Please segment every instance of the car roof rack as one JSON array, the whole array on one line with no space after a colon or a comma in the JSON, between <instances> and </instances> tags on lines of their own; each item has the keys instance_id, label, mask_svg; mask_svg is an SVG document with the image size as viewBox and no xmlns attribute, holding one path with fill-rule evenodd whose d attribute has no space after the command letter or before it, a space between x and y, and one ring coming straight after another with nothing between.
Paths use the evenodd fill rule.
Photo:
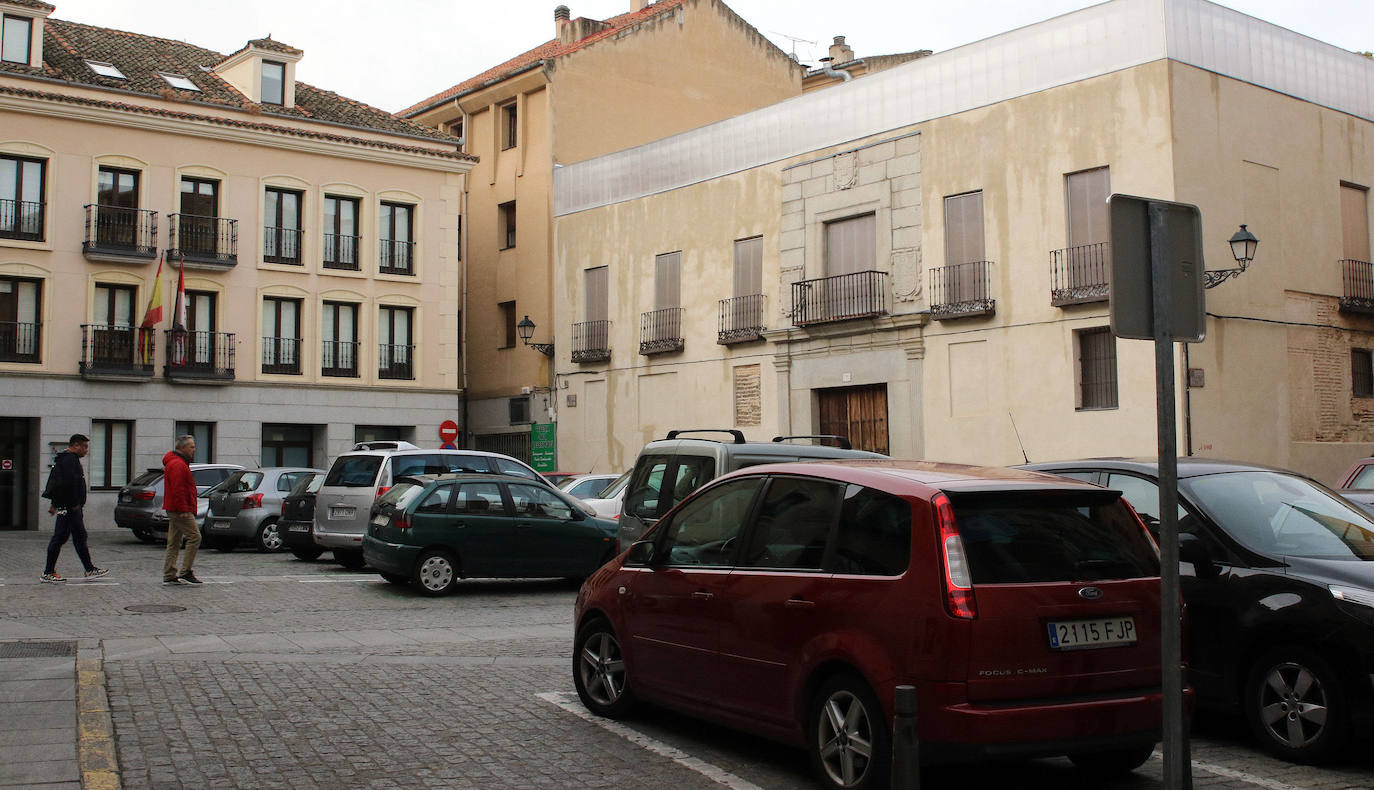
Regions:
<instances>
[{"instance_id":1,"label":"car roof rack","mask_svg":"<svg viewBox=\"0 0 1374 790\"><path fill-rule=\"evenodd\" d=\"M375 441L356 442L352 449L354 451L367 450L403 450L422 449L417 446L406 441L394 440L381 440Z\"/></svg>"},{"instance_id":2,"label":"car roof rack","mask_svg":"<svg viewBox=\"0 0 1374 790\"><path fill-rule=\"evenodd\" d=\"M848 450L853 450L851 441L846 436L832 435L794 435L790 436L774 436L771 441L777 443L781 443L792 440L802 439L817 440L818 445L822 440L833 440L837 442L839 449Z\"/></svg>"},{"instance_id":3,"label":"car roof rack","mask_svg":"<svg viewBox=\"0 0 1374 790\"><path fill-rule=\"evenodd\" d=\"M669 440L677 438L682 434L691 433L729 433L733 438L733 444L743 444L747 442L741 430L733 429L687 429L683 430L670 430L665 438Z\"/></svg>"}]
</instances>

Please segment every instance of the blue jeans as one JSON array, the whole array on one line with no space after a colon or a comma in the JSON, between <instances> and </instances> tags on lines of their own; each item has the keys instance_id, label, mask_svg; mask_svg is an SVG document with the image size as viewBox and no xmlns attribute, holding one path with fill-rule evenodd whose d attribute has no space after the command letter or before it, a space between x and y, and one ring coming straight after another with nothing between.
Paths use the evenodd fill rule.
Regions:
<instances>
[{"instance_id":1,"label":"blue jeans","mask_svg":"<svg viewBox=\"0 0 1374 790\"><path fill-rule=\"evenodd\" d=\"M82 508L69 508L63 513L57 514L54 532L47 549L45 574L55 573L55 567L61 548L70 538L81 561L88 572L96 567L91 560L87 544L87 532L84 524Z\"/></svg>"}]
</instances>

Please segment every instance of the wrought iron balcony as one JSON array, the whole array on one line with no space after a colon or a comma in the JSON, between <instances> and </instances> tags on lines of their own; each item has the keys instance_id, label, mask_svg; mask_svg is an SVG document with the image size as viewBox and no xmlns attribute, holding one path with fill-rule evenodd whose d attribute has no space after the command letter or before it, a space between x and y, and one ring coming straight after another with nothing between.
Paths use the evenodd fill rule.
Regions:
<instances>
[{"instance_id":1,"label":"wrought iron balcony","mask_svg":"<svg viewBox=\"0 0 1374 790\"><path fill-rule=\"evenodd\" d=\"M24 322L0 321L0 362L37 363L41 362L40 354L41 348L41 324L36 322L30 323Z\"/></svg>"},{"instance_id":2,"label":"wrought iron balcony","mask_svg":"<svg viewBox=\"0 0 1374 790\"><path fill-rule=\"evenodd\" d=\"M165 356L164 377L170 380L203 383L226 383L234 380L235 335L231 333L204 331L164 330Z\"/></svg>"},{"instance_id":3,"label":"wrought iron balcony","mask_svg":"<svg viewBox=\"0 0 1374 790\"><path fill-rule=\"evenodd\" d=\"M1103 242L1051 251L1052 281L1051 301L1054 306L1061 306L1107 301L1109 297L1108 244Z\"/></svg>"},{"instance_id":4,"label":"wrought iron balcony","mask_svg":"<svg viewBox=\"0 0 1374 790\"><path fill-rule=\"evenodd\" d=\"M10 199L0 199L0 238L28 241L42 241L44 230L45 202L21 201Z\"/></svg>"},{"instance_id":5,"label":"wrought iron balcony","mask_svg":"<svg viewBox=\"0 0 1374 790\"><path fill-rule=\"evenodd\" d=\"M128 261L132 259L152 260L157 255L157 213L151 210L89 204L84 206L85 212L85 230L82 248L83 255L89 258Z\"/></svg>"},{"instance_id":6,"label":"wrought iron balcony","mask_svg":"<svg viewBox=\"0 0 1374 790\"><path fill-rule=\"evenodd\" d=\"M719 300L718 344L727 345L754 341L762 339L765 299L764 294L753 294Z\"/></svg>"},{"instance_id":7,"label":"wrought iron balcony","mask_svg":"<svg viewBox=\"0 0 1374 790\"><path fill-rule=\"evenodd\" d=\"M323 268L354 271L360 271L360 266L358 252L359 248L360 236L325 233L323 237Z\"/></svg>"},{"instance_id":8,"label":"wrought iron balcony","mask_svg":"<svg viewBox=\"0 0 1374 790\"><path fill-rule=\"evenodd\" d=\"M1343 289L1339 304L1340 311L1349 313L1374 314L1374 266L1371 262L1349 259L1340 260L1342 273Z\"/></svg>"},{"instance_id":9,"label":"wrought iron balcony","mask_svg":"<svg viewBox=\"0 0 1374 790\"><path fill-rule=\"evenodd\" d=\"M796 326L833 322L887 314L886 272L871 270L799 281L792 284L792 319Z\"/></svg>"},{"instance_id":10,"label":"wrought iron balcony","mask_svg":"<svg viewBox=\"0 0 1374 790\"><path fill-rule=\"evenodd\" d=\"M379 344L379 362L378 375L379 379L402 380L414 380L413 360L415 345Z\"/></svg>"},{"instance_id":11,"label":"wrought iron balcony","mask_svg":"<svg viewBox=\"0 0 1374 790\"><path fill-rule=\"evenodd\" d=\"M682 350L685 344L682 328L684 308L668 308L647 312L641 314L641 326L639 354L650 355L674 352Z\"/></svg>"},{"instance_id":12,"label":"wrought iron balcony","mask_svg":"<svg viewBox=\"0 0 1374 790\"><path fill-rule=\"evenodd\" d=\"M237 262L237 221L232 219L184 214L169 214L169 241L168 256L182 260L194 267L222 269L235 266Z\"/></svg>"},{"instance_id":13,"label":"wrought iron balcony","mask_svg":"<svg viewBox=\"0 0 1374 790\"><path fill-rule=\"evenodd\" d=\"M608 361L611 357L609 342L610 320L597 320L572 324L572 342L571 361L578 363L591 363Z\"/></svg>"},{"instance_id":14,"label":"wrought iron balcony","mask_svg":"<svg viewBox=\"0 0 1374 790\"><path fill-rule=\"evenodd\" d=\"M131 379L140 380L152 378L155 366L155 330L151 328L101 324L84 324L82 328L82 353L79 365L80 374L86 378L106 378L126 380Z\"/></svg>"},{"instance_id":15,"label":"wrought iron balcony","mask_svg":"<svg viewBox=\"0 0 1374 790\"><path fill-rule=\"evenodd\" d=\"M265 226L263 230L263 239L264 243L263 258L264 262L294 265L302 265L301 248L302 231L296 228Z\"/></svg>"},{"instance_id":16,"label":"wrought iron balcony","mask_svg":"<svg viewBox=\"0 0 1374 790\"><path fill-rule=\"evenodd\" d=\"M355 378L359 377L358 355L359 343L355 341L327 341L322 341L321 356L321 373L325 376L336 377Z\"/></svg>"},{"instance_id":17,"label":"wrought iron balcony","mask_svg":"<svg viewBox=\"0 0 1374 790\"><path fill-rule=\"evenodd\" d=\"M941 320L989 315L995 313L995 301L990 294L990 278L992 261L978 261L930 269L930 308L933 319Z\"/></svg>"},{"instance_id":18,"label":"wrought iron balcony","mask_svg":"<svg viewBox=\"0 0 1374 790\"><path fill-rule=\"evenodd\" d=\"M413 257L415 242L388 239L381 239L379 243L379 272L385 274L414 275Z\"/></svg>"},{"instance_id":19,"label":"wrought iron balcony","mask_svg":"<svg viewBox=\"0 0 1374 790\"><path fill-rule=\"evenodd\" d=\"M285 375L301 375L301 339L294 337L262 337L262 363L261 370L262 374Z\"/></svg>"}]
</instances>

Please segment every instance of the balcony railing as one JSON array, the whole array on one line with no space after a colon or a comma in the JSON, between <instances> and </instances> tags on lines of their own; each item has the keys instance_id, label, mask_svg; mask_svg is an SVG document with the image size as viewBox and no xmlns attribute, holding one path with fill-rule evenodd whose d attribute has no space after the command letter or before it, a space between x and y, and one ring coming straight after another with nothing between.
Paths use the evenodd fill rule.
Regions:
<instances>
[{"instance_id":1,"label":"balcony railing","mask_svg":"<svg viewBox=\"0 0 1374 790\"><path fill-rule=\"evenodd\" d=\"M727 345L754 341L762 339L765 298L763 294L753 294L720 300L719 307L718 344Z\"/></svg>"},{"instance_id":2,"label":"balcony railing","mask_svg":"<svg viewBox=\"0 0 1374 790\"><path fill-rule=\"evenodd\" d=\"M295 228L265 226L263 232L264 247L263 254L264 262L295 265L301 265L301 246L302 230Z\"/></svg>"},{"instance_id":3,"label":"balcony railing","mask_svg":"<svg viewBox=\"0 0 1374 790\"><path fill-rule=\"evenodd\" d=\"M414 275L413 258L415 242L381 239L379 243L379 272L386 274Z\"/></svg>"},{"instance_id":4,"label":"balcony railing","mask_svg":"<svg viewBox=\"0 0 1374 790\"><path fill-rule=\"evenodd\" d=\"M41 323L0 321L0 362L41 363L40 353L41 345Z\"/></svg>"},{"instance_id":5,"label":"balcony railing","mask_svg":"<svg viewBox=\"0 0 1374 790\"><path fill-rule=\"evenodd\" d=\"M1051 301L1054 306L1061 306L1107 301L1109 297L1108 244L1104 242L1051 251L1052 281Z\"/></svg>"},{"instance_id":6,"label":"balcony railing","mask_svg":"<svg viewBox=\"0 0 1374 790\"><path fill-rule=\"evenodd\" d=\"M1343 289L1338 308L1344 312L1374 314L1374 264L1367 261L1345 259L1340 261L1342 273Z\"/></svg>"},{"instance_id":7,"label":"balcony railing","mask_svg":"<svg viewBox=\"0 0 1374 790\"><path fill-rule=\"evenodd\" d=\"M122 259L133 258L153 259L157 252L157 213L153 210L88 204L84 206L85 212L85 232L82 249L86 256L114 256Z\"/></svg>"},{"instance_id":8,"label":"balcony railing","mask_svg":"<svg viewBox=\"0 0 1374 790\"><path fill-rule=\"evenodd\" d=\"M43 241L45 202L18 201L13 199L0 199L0 238L4 238L29 241Z\"/></svg>"},{"instance_id":9,"label":"balcony railing","mask_svg":"<svg viewBox=\"0 0 1374 790\"><path fill-rule=\"evenodd\" d=\"M607 362L611 357L609 341L610 320L597 320L572 324L572 342L571 361L579 363Z\"/></svg>"},{"instance_id":10,"label":"balcony railing","mask_svg":"<svg viewBox=\"0 0 1374 790\"><path fill-rule=\"evenodd\" d=\"M169 255L192 263L209 264L216 268L227 268L237 264L237 221L233 219L182 214L169 214Z\"/></svg>"},{"instance_id":11,"label":"balcony railing","mask_svg":"<svg viewBox=\"0 0 1374 790\"><path fill-rule=\"evenodd\" d=\"M293 375L301 375L301 339L293 337L262 337L262 374Z\"/></svg>"},{"instance_id":12,"label":"balcony railing","mask_svg":"<svg viewBox=\"0 0 1374 790\"><path fill-rule=\"evenodd\" d=\"M995 312L995 301L990 294L990 277L992 262L978 261L930 269L930 309L933 318L939 320L989 315Z\"/></svg>"},{"instance_id":13,"label":"balcony railing","mask_svg":"<svg viewBox=\"0 0 1374 790\"><path fill-rule=\"evenodd\" d=\"M359 343L355 341L327 341L322 341L321 356L321 372L323 376L357 378L359 374L358 357Z\"/></svg>"},{"instance_id":14,"label":"balcony railing","mask_svg":"<svg viewBox=\"0 0 1374 790\"><path fill-rule=\"evenodd\" d=\"M639 353L645 355L668 353L682 350L685 343L682 330L684 307L663 309L642 313Z\"/></svg>"},{"instance_id":15,"label":"balcony railing","mask_svg":"<svg viewBox=\"0 0 1374 790\"><path fill-rule=\"evenodd\" d=\"M84 324L82 328L82 354L79 367L83 377L151 378L155 365L155 329L149 328L100 324Z\"/></svg>"},{"instance_id":16,"label":"balcony railing","mask_svg":"<svg viewBox=\"0 0 1374 790\"><path fill-rule=\"evenodd\" d=\"M380 379L403 380L414 380L413 360L415 346L399 344L379 344L379 362L378 375Z\"/></svg>"},{"instance_id":17,"label":"balcony railing","mask_svg":"<svg viewBox=\"0 0 1374 790\"><path fill-rule=\"evenodd\" d=\"M800 326L882 315L888 312L886 305L886 272L871 270L800 281L792 284L792 317L795 325Z\"/></svg>"},{"instance_id":18,"label":"balcony railing","mask_svg":"<svg viewBox=\"0 0 1374 790\"><path fill-rule=\"evenodd\" d=\"M356 271L360 270L358 251L359 247L360 237L355 235L326 234L323 237L323 264L324 268Z\"/></svg>"},{"instance_id":19,"label":"balcony railing","mask_svg":"<svg viewBox=\"0 0 1374 790\"><path fill-rule=\"evenodd\" d=\"M169 379L203 382L227 382L234 380L235 335L231 333L204 331L165 330L165 357L164 376Z\"/></svg>"}]
</instances>

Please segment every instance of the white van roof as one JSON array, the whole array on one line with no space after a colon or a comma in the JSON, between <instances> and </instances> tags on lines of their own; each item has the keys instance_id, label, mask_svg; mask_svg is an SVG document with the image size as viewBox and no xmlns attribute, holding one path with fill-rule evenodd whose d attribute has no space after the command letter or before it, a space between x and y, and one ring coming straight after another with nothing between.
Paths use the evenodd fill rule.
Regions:
<instances>
[{"instance_id":1,"label":"white van roof","mask_svg":"<svg viewBox=\"0 0 1374 790\"><path fill-rule=\"evenodd\" d=\"M417 450L421 448L409 442L398 440L384 440L382 441L358 442L352 447L352 451L379 450Z\"/></svg>"}]
</instances>

